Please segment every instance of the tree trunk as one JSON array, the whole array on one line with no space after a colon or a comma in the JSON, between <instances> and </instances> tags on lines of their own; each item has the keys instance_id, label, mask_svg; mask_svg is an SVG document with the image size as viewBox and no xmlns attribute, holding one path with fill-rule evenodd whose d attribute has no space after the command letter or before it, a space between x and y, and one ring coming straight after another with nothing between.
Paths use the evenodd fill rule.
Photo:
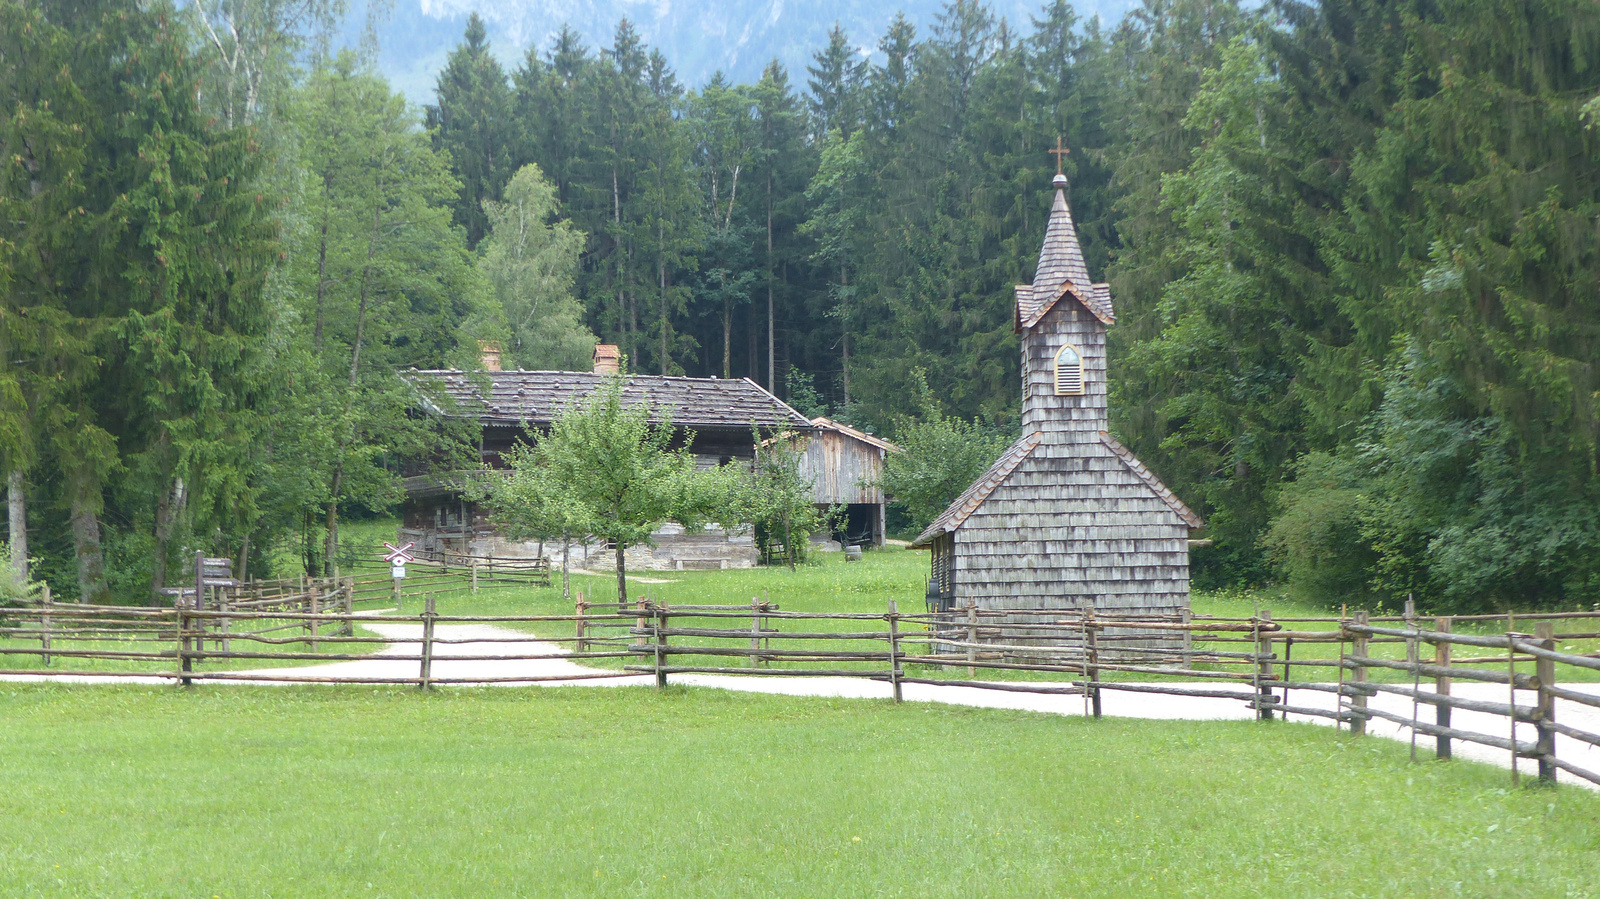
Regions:
<instances>
[{"instance_id":1,"label":"tree trunk","mask_svg":"<svg viewBox=\"0 0 1600 899\"><path fill-rule=\"evenodd\" d=\"M324 549L323 570L323 577L329 577L333 576L334 561L338 546L338 501L334 499L328 503L325 523L326 533ZM337 484L338 478L334 480Z\"/></svg>"},{"instance_id":2,"label":"tree trunk","mask_svg":"<svg viewBox=\"0 0 1600 899\"><path fill-rule=\"evenodd\" d=\"M162 492L159 498L155 516L154 531L154 550L152 562L152 575L150 601L153 606L158 603L161 588L166 586L167 560L176 515L173 506L176 489L169 484Z\"/></svg>"},{"instance_id":3,"label":"tree trunk","mask_svg":"<svg viewBox=\"0 0 1600 899\"><path fill-rule=\"evenodd\" d=\"M748 375L752 381L759 381L760 374L758 340L758 329L759 325L756 308L752 302L748 315L747 341Z\"/></svg>"},{"instance_id":4,"label":"tree trunk","mask_svg":"<svg viewBox=\"0 0 1600 899\"><path fill-rule=\"evenodd\" d=\"M726 279L725 274L722 278L723 284L723 348L722 377L728 380L731 376L731 316L732 308L731 299L726 296Z\"/></svg>"},{"instance_id":5,"label":"tree trunk","mask_svg":"<svg viewBox=\"0 0 1600 899\"><path fill-rule=\"evenodd\" d=\"M382 206L375 211L366 264L363 268L359 298L357 326L353 344L344 415L347 428L337 448L338 455L330 482L329 500L326 515L326 529L323 565L323 577L333 576L335 559L338 546L338 525L337 506L342 488L343 456L355 439L355 425L351 418L358 382L366 316L369 306L372 270L381 227Z\"/></svg>"},{"instance_id":6,"label":"tree trunk","mask_svg":"<svg viewBox=\"0 0 1600 899\"><path fill-rule=\"evenodd\" d=\"M774 271L772 262L773 250L772 176L769 168L767 180L766 223L767 254L766 259L767 279L767 381L766 388L776 396L774 352ZM751 364L752 373L757 370L757 360L752 357Z\"/></svg>"},{"instance_id":7,"label":"tree trunk","mask_svg":"<svg viewBox=\"0 0 1600 899\"><path fill-rule=\"evenodd\" d=\"M569 601L571 596L569 568L570 546L571 540L569 535L563 535L562 567L562 591L563 601Z\"/></svg>"},{"instance_id":8,"label":"tree trunk","mask_svg":"<svg viewBox=\"0 0 1600 899\"><path fill-rule=\"evenodd\" d=\"M843 295L841 300L845 305L844 313L841 317L842 329L842 368L843 404L848 407L851 401L851 383L849 339L850 333L850 321L847 295ZM841 268L841 286L847 288L848 284L847 270Z\"/></svg>"},{"instance_id":9,"label":"tree trunk","mask_svg":"<svg viewBox=\"0 0 1600 899\"><path fill-rule=\"evenodd\" d=\"M628 352L631 358L639 355L639 334L638 313L639 300L636 291L629 290L628 295L629 319L629 329Z\"/></svg>"},{"instance_id":10,"label":"tree trunk","mask_svg":"<svg viewBox=\"0 0 1600 899\"><path fill-rule=\"evenodd\" d=\"M18 468L12 470L7 477L10 564L19 590L29 581L28 542L26 520L26 488L22 470Z\"/></svg>"},{"instance_id":11,"label":"tree trunk","mask_svg":"<svg viewBox=\"0 0 1600 899\"><path fill-rule=\"evenodd\" d=\"M70 523L74 541L74 550L78 565L78 577L81 602L93 604L109 604L111 597L105 577L103 548L98 514L101 508L100 484L91 472L80 469L70 474Z\"/></svg>"},{"instance_id":12,"label":"tree trunk","mask_svg":"<svg viewBox=\"0 0 1600 899\"><path fill-rule=\"evenodd\" d=\"M625 571L624 546L619 542L615 542L615 559L616 563L618 607L619 613L626 612L628 606Z\"/></svg>"},{"instance_id":13,"label":"tree trunk","mask_svg":"<svg viewBox=\"0 0 1600 899\"><path fill-rule=\"evenodd\" d=\"M660 355L660 374L666 376L670 374L670 322L664 247L664 223L658 220L658 273L660 296Z\"/></svg>"},{"instance_id":14,"label":"tree trunk","mask_svg":"<svg viewBox=\"0 0 1600 899\"><path fill-rule=\"evenodd\" d=\"M170 432L163 428L157 438L155 449L155 460L161 475L162 488L158 499L153 530L154 550L153 554L151 588L149 600L151 605L158 604L161 588L166 586L167 558L176 518L174 503L177 497L176 479L168 477L167 473L171 467L171 443Z\"/></svg>"},{"instance_id":15,"label":"tree trunk","mask_svg":"<svg viewBox=\"0 0 1600 899\"><path fill-rule=\"evenodd\" d=\"M249 560L250 553L251 533L247 530L242 539L237 570L238 572L238 580L242 582L248 580Z\"/></svg>"},{"instance_id":16,"label":"tree trunk","mask_svg":"<svg viewBox=\"0 0 1600 899\"><path fill-rule=\"evenodd\" d=\"M785 512L784 519L785 543L788 566L792 572L796 566L795 562L796 550L794 544L791 523L791 518L789 514Z\"/></svg>"},{"instance_id":17,"label":"tree trunk","mask_svg":"<svg viewBox=\"0 0 1600 899\"><path fill-rule=\"evenodd\" d=\"M331 199L325 196L324 200L325 206L324 216L320 228L318 248L318 278L316 290L313 342L314 349L319 355L322 349L325 317L325 302L328 285L327 264L328 234L331 203ZM325 179L325 194L331 191L331 179Z\"/></svg>"}]
</instances>

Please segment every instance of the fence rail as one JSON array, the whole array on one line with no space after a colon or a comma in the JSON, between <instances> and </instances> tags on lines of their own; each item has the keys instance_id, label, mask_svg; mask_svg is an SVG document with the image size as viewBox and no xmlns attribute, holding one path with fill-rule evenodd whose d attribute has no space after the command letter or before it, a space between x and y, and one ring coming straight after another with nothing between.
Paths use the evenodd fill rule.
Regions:
<instances>
[{"instance_id":1,"label":"fence rail","mask_svg":"<svg viewBox=\"0 0 1600 899\"><path fill-rule=\"evenodd\" d=\"M887 683L897 702L907 684L1082 697L1085 715L1099 716L1106 693L1126 692L1240 701L1264 720L1289 715L1320 717L1361 735L1375 719L1411 732L1414 757L1419 737L1432 737L1436 756L1448 758L1459 741L1509 752L1515 779L1524 760L1547 782L1562 772L1600 785L1600 775L1578 763L1590 746L1600 748L1600 733L1556 717L1557 702L1600 709L1600 693L1574 688L1572 679L1600 670L1600 652L1573 652L1562 644L1600 640L1600 612L1458 618L1348 616L1274 620L1267 611L1242 620L1180 614L1144 616L1086 608L999 612L972 608L929 613L824 613L788 611L757 597L748 605L670 605L646 598L625 609L579 596L572 615L441 615L436 610L436 591L421 583L422 612L373 617L355 605L392 598L384 581L347 578L224 594L205 607L162 608L49 604L0 610L0 675L40 674L7 662L18 657L40 657L53 674L194 681L434 685L567 683L641 677L660 686L685 675L847 677ZM383 664L348 675L295 666L261 670L260 664L378 660ZM143 662L146 670L65 670L70 663ZM362 623L410 626L402 638L361 632ZM1455 695L1460 683L1483 683L1501 694ZM1452 719L1455 712L1487 717L1491 724L1472 729Z\"/></svg>"}]
</instances>

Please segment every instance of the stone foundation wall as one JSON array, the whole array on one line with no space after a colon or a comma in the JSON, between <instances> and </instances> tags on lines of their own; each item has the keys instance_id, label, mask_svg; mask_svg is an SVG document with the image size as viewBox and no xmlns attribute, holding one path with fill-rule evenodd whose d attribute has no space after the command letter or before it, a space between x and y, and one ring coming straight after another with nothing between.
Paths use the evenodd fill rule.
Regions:
<instances>
[{"instance_id":1,"label":"stone foundation wall","mask_svg":"<svg viewBox=\"0 0 1600 899\"><path fill-rule=\"evenodd\" d=\"M630 571L710 570L754 567L760 559L750 526L730 528L712 525L698 532L688 533L681 525L669 522L652 533L653 545L643 544L625 549L625 564ZM446 545L452 553L462 551L464 543L468 544L467 552L473 555L518 559L546 558L555 569L561 566L562 544L557 541L511 541L496 533L479 531L468 540L456 535L421 533L402 533L402 540L415 540L420 548L429 549ZM615 571L615 553L602 543L592 542L587 544L573 543L569 550L569 567L600 571Z\"/></svg>"}]
</instances>

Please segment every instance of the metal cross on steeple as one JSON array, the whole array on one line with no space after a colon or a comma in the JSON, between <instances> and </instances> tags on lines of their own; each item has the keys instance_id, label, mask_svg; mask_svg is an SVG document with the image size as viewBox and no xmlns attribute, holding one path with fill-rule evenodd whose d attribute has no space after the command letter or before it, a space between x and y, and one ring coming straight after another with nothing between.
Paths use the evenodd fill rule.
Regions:
<instances>
[{"instance_id":1,"label":"metal cross on steeple","mask_svg":"<svg viewBox=\"0 0 1600 899\"><path fill-rule=\"evenodd\" d=\"M1057 142L1055 148L1046 151L1056 157L1058 175L1063 174L1063 163L1064 157L1070 154L1070 149L1064 147L1061 137L1058 135Z\"/></svg>"}]
</instances>

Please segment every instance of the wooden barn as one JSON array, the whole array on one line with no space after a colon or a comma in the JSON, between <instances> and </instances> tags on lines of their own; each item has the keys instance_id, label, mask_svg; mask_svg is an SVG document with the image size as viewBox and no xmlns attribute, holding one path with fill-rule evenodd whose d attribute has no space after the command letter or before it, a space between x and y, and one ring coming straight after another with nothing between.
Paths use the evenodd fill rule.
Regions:
<instances>
[{"instance_id":1,"label":"wooden barn","mask_svg":"<svg viewBox=\"0 0 1600 899\"><path fill-rule=\"evenodd\" d=\"M933 549L929 603L940 609L964 608L970 602L986 610L1079 608L1091 602L1095 609L1173 614L1189 608L1189 539L1203 522L1107 431L1106 329L1115 322L1109 286L1090 282L1065 194L1066 176L1056 175L1054 199L1033 284L1016 286L1016 329L1020 335L1023 399L1022 436L912 543Z\"/></svg>"},{"instance_id":2,"label":"wooden barn","mask_svg":"<svg viewBox=\"0 0 1600 899\"><path fill-rule=\"evenodd\" d=\"M753 426L762 433L810 433L809 420L751 380L627 375L623 389L623 402L646 404L657 423L669 414L674 428L702 467L754 461ZM536 371L501 371L486 347L484 371L419 371L413 377L437 380L464 413L476 416L482 428L481 459L489 467L504 467L503 454L519 442L530 442L530 432L545 429L561 410L578 403L618 371L619 353L614 345L597 346L593 372ZM560 559L560 545L509 541L493 529L486 510L467 500L456 482L449 477L421 476L406 479L401 539L414 542L426 556L463 555ZM750 567L759 560L754 538L746 522L726 522L692 534L670 521L651 536L655 544L628 549L627 566L640 569L672 569ZM594 568L614 567L614 556L597 544L573 549L578 562Z\"/></svg>"},{"instance_id":3,"label":"wooden barn","mask_svg":"<svg viewBox=\"0 0 1600 899\"><path fill-rule=\"evenodd\" d=\"M900 451L898 446L825 417L811 419L814 430L800 463L802 477L814 481L814 501L819 506L843 508L844 513L833 535L840 543L867 546L882 546L885 539L885 496L878 484L887 453Z\"/></svg>"}]
</instances>

